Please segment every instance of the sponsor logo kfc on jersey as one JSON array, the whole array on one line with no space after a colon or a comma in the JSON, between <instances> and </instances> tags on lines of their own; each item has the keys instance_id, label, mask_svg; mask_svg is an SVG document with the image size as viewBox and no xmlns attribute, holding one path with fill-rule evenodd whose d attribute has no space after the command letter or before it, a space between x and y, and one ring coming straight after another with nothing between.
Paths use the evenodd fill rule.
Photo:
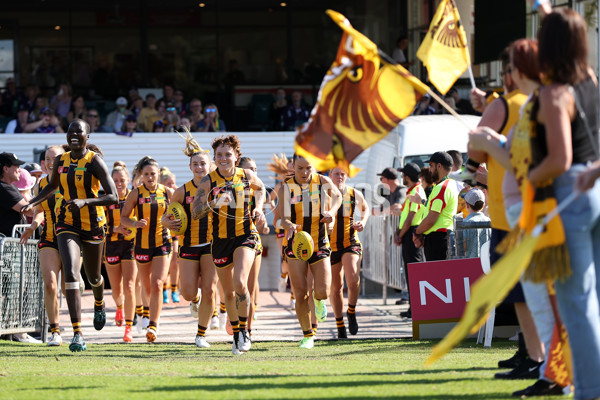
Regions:
<instances>
[{"instance_id":1,"label":"sponsor logo kfc on jersey","mask_svg":"<svg viewBox=\"0 0 600 400\"><path fill-rule=\"evenodd\" d=\"M217 265L223 265L227 263L228 261L228 257L223 257L225 258L213 258L213 262Z\"/></svg>"},{"instance_id":2,"label":"sponsor logo kfc on jersey","mask_svg":"<svg viewBox=\"0 0 600 400\"><path fill-rule=\"evenodd\" d=\"M150 259L149 255L143 254L136 254L135 256L136 260L143 262L148 262Z\"/></svg>"}]
</instances>

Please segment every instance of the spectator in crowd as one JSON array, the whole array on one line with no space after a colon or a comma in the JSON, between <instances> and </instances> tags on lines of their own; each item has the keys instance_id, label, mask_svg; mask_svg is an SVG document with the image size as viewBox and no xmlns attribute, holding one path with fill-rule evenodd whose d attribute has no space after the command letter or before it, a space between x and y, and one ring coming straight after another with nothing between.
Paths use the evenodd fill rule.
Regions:
<instances>
[{"instance_id":1,"label":"spectator in crowd","mask_svg":"<svg viewBox=\"0 0 600 400\"><path fill-rule=\"evenodd\" d=\"M407 59L406 53L408 46L409 42L407 37L404 35L398 38L396 42L396 46L392 53L392 58L399 64L406 68L410 66Z\"/></svg>"},{"instance_id":2,"label":"spectator in crowd","mask_svg":"<svg viewBox=\"0 0 600 400\"><path fill-rule=\"evenodd\" d=\"M115 110L108 114L104 127L105 131L110 132L118 132L123 124L124 121L127 115L131 115L131 111L127 110L127 99L121 96L116 99L116 110Z\"/></svg>"},{"instance_id":3,"label":"spectator in crowd","mask_svg":"<svg viewBox=\"0 0 600 400\"><path fill-rule=\"evenodd\" d=\"M457 218L460 217L464 219L465 218L469 215L469 211L466 206L465 197L469 190L471 190L471 187L467 185L459 192L458 200L457 213Z\"/></svg>"},{"instance_id":4,"label":"spectator in crowd","mask_svg":"<svg viewBox=\"0 0 600 400\"><path fill-rule=\"evenodd\" d=\"M408 163L399 171L402 173L403 183L408 188L406 198L401 209L400 221L395 236L395 244L402 247L402 257L405 265L404 272L407 285L409 281L407 264L426 261L422 247L417 248L412 240L418 221L414 218L416 214L422 206L421 198L424 198L425 194L419 179L420 167L414 163ZM401 313L401 317L412 318L410 305L408 310ZM412 200L413 196L417 196L420 199L416 201Z\"/></svg>"},{"instance_id":5,"label":"spectator in crowd","mask_svg":"<svg viewBox=\"0 0 600 400\"><path fill-rule=\"evenodd\" d=\"M422 169L421 167L421 171L419 174L419 180L424 189L426 197L426 199L429 198L430 193L433 189L434 183L431 173L430 169L427 167L423 167Z\"/></svg>"},{"instance_id":6,"label":"spectator in crowd","mask_svg":"<svg viewBox=\"0 0 600 400\"><path fill-rule=\"evenodd\" d=\"M27 109L31 112L35 108L37 99L39 95L39 89L37 85L28 85L25 90L25 96L23 100L22 104L26 105Z\"/></svg>"},{"instance_id":7,"label":"spectator in crowd","mask_svg":"<svg viewBox=\"0 0 600 400\"><path fill-rule=\"evenodd\" d=\"M470 101L465 99L460 98L458 90L455 88L451 88L447 94L447 95L451 96L454 100L457 111L461 114L482 115L474 109Z\"/></svg>"},{"instance_id":8,"label":"spectator in crowd","mask_svg":"<svg viewBox=\"0 0 600 400\"><path fill-rule=\"evenodd\" d=\"M28 203L15 184L19 181L21 174L27 172L19 168L25 163L18 159L15 154L5 152L0 154L0 216L0 237L4 236L11 237L14 225L26 223L26 220L20 212L21 208ZM14 334L13 339L20 342L33 343L41 343L40 341L33 338L26 334ZM29 217L33 216L33 212L29 212L24 216Z\"/></svg>"},{"instance_id":9,"label":"spectator in crowd","mask_svg":"<svg viewBox=\"0 0 600 400\"><path fill-rule=\"evenodd\" d=\"M447 153L452 157L453 163L451 173L457 171L461 170L463 163L463 158L462 153L457 150L448 150ZM464 187L465 185L462 181L456 180L455 181L457 186L457 190L460 192Z\"/></svg>"},{"instance_id":10,"label":"spectator in crowd","mask_svg":"<svg viewBox=\"0 0 600 400\"><path fill-rule=\"evenodd\" d=\"M198 123L197 130L199 132L226 132L226 127L224 121L219 118L219 112L217 107L213 104L209 104L205 107L204 112L205 118Z\"/></svg>"},{"instance_id":11,"label":"spectator in crowd","mask_svg":"<svg viewBox=\"0 0 600 400\"><path fill-rule=\"evenodd\" d=\"M128 94L129 104L133 104L134 100L139 97L141 97L138 92L137 88L135 87L131 87L128 92Z\"/></svg>"},{"instance_id":12,"label":"spectator in crowd","mask_svg":"<svg viewBox=\"0 0 600 400\"><path fill-rule=\"evenodd\" d=\"M380 176L380 180L384 188L389 188L389 194L383 194L387 204L380 204L379 210L375 209L373 215L384 214L390 214L398 216L401 214L402 204L406 196L406 187L401 185L398 178L398 172L395 168L387 167L377 176Z\"/></svg>"},{"instance_id":13,"label":"spectator in crowd","mask_svg":"<svg viewBox=\"0 0 600 400\"><path fill-rule=\"evenodd\" d=\"M97 109L93 108L89 110L88 110L84 117L84 120L89 124L90 128L90 133L99 132L100 132L101 121L100 120L100 115Z\"/></svg>"},{"instance_id":14,"label":"spectator in crowd","mask_svg":"<svg viewBox=\"0 0 600 400\"><path fill-rule=\"evenodd\" d=\"M185 117L181 117L180 120L179 127L178 125L177 131L182 132L187 131L185 130L191 131L191 122L189 118Z\"/></svg>"},{"instance_id":15,"label":"spectator in crowd","mask_svg":"<svg viewBox=\"0 0 600 400\"><path fill-rule=\"evenodd\" d=\"M72 97L72 93L71 86L67 83L61 83L59 87L57 94L51 99L50 104L50 108L56 110L56 114L62 118L66 118L68 113L71 108Z\"/></svg>"},{"instance_id":16,"label":"spectator in crowd","mask_svg":"<svg viewBox=\"0 0 600 400\"><path fill-rule=\"evenodd\" d=\"M25 101L25 97L22 91L18 90L14 78L10 77L5 81L6 89L2 93L2 106L0 110L0 114L4 114L5 116L10 117L14 116L17 112L20 104Z\"/></svg>"},{"instance_id":17,"label":"spectator in crowd","mask_svg":"<svg viewBox=\"0 0 600 400\"><path fill-rule=\"evenodd\" d=\"M165 127L165 131L174 132L179 125L180 118L178 114L177 109L173 103L170 102L166 104Z\"/></svg>"},{"instance_id":18,"label":"spectator in crowd","mask_svg":"<svg viewBox=\"0 0 600 400\"><path fill-rule=\"evenodd\" d=\"M271 110L271 124L273 130L282 130L282 115L288 106L285 89L281 87L277 89L274 102L273 102Z\"/></svg>"},{"instance_id":19,"label":"spectator in crowd","mask_svg":"<svg viewBox=\"0 0 600 400\"><path fill-rule=\"evenodd\" d=\"M456 107L456 103L455 100L451 95L447 94L443 99L444 101L450 108L459 113L461 111ZM450 114L450 112L444 107L440 109L439 113L442 114ZM434 103L437 104L437 102Z\"/></svg>"},{"instance_id":20,"label":"spectator in crowd","mask_svg":"<svg viewBox=\"0 0 600 400\"><path fill-rule=\"evenodd\" d=\"M202 112L202 101L197 98L193 98L189 104L189 109L186 115L190 120L191 126L194 128L190 131L197 131L199 122L205 118Z\"/></svg>"},{"instance_id":21,"label":"spectator in crowd","mask_svg":"<svg viewBox=\"0 0 600 400\"><path fill-rule=\"evenodd\" d=\"M173 102L174 91L174 87L173 85L168 83L163 86L163 97L159 99L159 102L162 101L166 104L170 102Z\"/></svg>"},{"instance_id":22,"label":"spectator in crowd","mask_svg":"<svg viewBox=\"0 0 600 400\"><path fill-rule=\"evenodd\" d=\"M25 128L25 132L30 133L64 133L60 123L60 119L55 115L53 110L49 108L45 108L41 110L39 121L29 123Z\"/></svg>"},{"instance_id":23,"label":"spectator in crowd","mask_svg":"<svg viewBox=\"0 0 600 400\"><path fill-rule=\"evenodd\" d=\"M33 162L34 163L25 164L22 169L28 171L30 175L34 177L36 179L36 183L42 178L43 172L41 165L37 163Z\"/></svg>"},{"instance_id":24,"label":"spectator in crowd","mask_svg":"<svg viewBox=\"0 0 600 400\"><path fill-rule=\"evenodd\" d=\"M303 102L303 94L299 91L294 91L292 94L292 103L286 108L282 114L282 126L283 130L292 131L298 126L307 121L308 121L310 114L310 110Z\"/></svg>"},{"instance_id":25,"label":"spectator in crowd","mask_svg":"<svg viewBox=\"0 0 600 400\"><path fill-rule=\"evenodd\" d=\"M18 159L16 155L12 153L0 153L0 214L3 216L0 219L0 235L11 237L14 225L25 223L25 221L20 212L21 208L27 204L27 202L19 191L13 184L19 180L21 172L20 166L26 163Z\"/></svg>"},{"instance_id":26,"label":"spectator in crowd","mask_svg":"<svg viewBox=\"0 0 600 400\"><path fill-rule=\"evenodd\" d=\"M116 132L116 134L129 137L133 136L134 133L138 131L137 128L137 121L135 115L131 114L127 116L126 116L125 120L119 131Z\"/></svg>"},{"instance_id":27,"label":"spectator in crowd","mask_svg":"<svg viewBox=\"0 0 600 400\"><path fill-rule=\"evenodd\" d=\"M415 232L414 241L416 247L424 247L424 253L427 261L445 260L447 257L449 234L453 230L454 216L457 210L458 196L458 191L456 185L453 180L448 178L450 172L453 164L451 156L446 152L436 152L431 157L429 161L430 169L433 180L436 184L433 189L426 204L424 211L424 218L416 228Z\"/></svg>"},{"instance_id":28,"label":"spectator in crowd","mask_svg":"<svg viewBox=\"0 0 600 400\"><path fill-rule=\"evenodd\" d=\"M419 100L412 114L413 115L429 115L436 114L436 109L431 105L432 101L430 95L426 93Z\"/></svg>"},{"instance_id":29,"label":"spectator in crowd","mask_svg":"<svg viewBox=\"0 0 600 400\"><path fill-rule=\"evenodd\" d=\"M5 129L5 134L23 133L25 132L24 128L28 125L29 111L28 106L24 103L19 105L19 109L17 113L17 118L10 121L7 125Z\"/></svg>"},{"instance_id":30,"label":"spectator in crowd","mask_svg":"<svg viewBox=\"0 0 600 400\"><path fill-rule=\"evenodd\" d=\"M160 133L165 132L165 126L163 121L162 120L158 120L154 122L152 132L155 132Z\"/></svg>"},{"instance_id":31,"label":"spectator in crowd","mask_svg":"<svg viewBox=\"0 0 600 400\"><path fill-rule=\"evenodd\" d=\"M83 119L87 111L85 105L84 97L82 95L78 95L73 97L70 109L66 116L67 126L76 118Z\"/></svg>"},{"instance_id":32,"label":"spectator in crowd","mask_svg":"<svg viewBox=\"0 0 600 400\"><path fill-rule=\"evenodd\" d=\"M224 84L225 82L226 87L232 89L236 85L244 84L246 80L245 81L245 76L243 72L239 69L239 65L236 59L231 59L228 63L228 71L224 79Z\"/></svg>"},{"instance_id":33,"label":"spectator in crowd","mask_svg":"<svg viewBox=\"0 0 600 400\"><path fill-rule=\"evenodd\" d=\"M130 104L129 109L130 113L136 117L136 120L139 119L139 116L144 106L143 101L143 99L139 96L135 96L131 101L131 106Z\"/></svg>"},{"instance_id":34,"label":"spectator in crowd","mask_svg":"<svg viewBox=\"0 0 600 400\"><path fill-rule=\"evenodd\" d=\"M151 119L157 115L156 104L156 96L152 93L146 94L146 99L145 106L141 110L138 116L138 125L141 130L146 132L152 130L152 123Z\"/></svg>"},{"instance_id":35,"label":"spectator in crowd","mask_svg":"<svg viewBox=\"0 0 600 400\"><path fill-rule=\"evenodd\" d=\"M42 96L38 96L36 100L35 106L34 106L33 110L30 110L29 117L29 122L34 122L40 119L40 116L43 109L48 108L49 108L49 103L48 98Z\"/></svg>"},{"instance_id":36,"label":"spectator in crowd","mask_svg":"<svg viewBox=\"0 0 600 400\"><path fill-rule=\"evenodd\" d=\"M175 89L174 91L173 98L172 102L176 108L179 115L187 111L187 106L184 101L184 97L183 93L181 89Z\"/></svg>"},{"instance_id":37,"label":"spectator in crowd","mask_svg":"<svg viewBox=\"0 0 600 400\"><path fill-rule=\"evenodd\" d=\"M467 210L470 214L465 218L465 222L491 222L490 218L484 215L482 211L485 204L485 195L479 188L471 188L466 194L464 198ZM478 228L476 229L465 229L464 234L464 244L465 256L468 258L475 258L480 256L480 248L484 243L489 241L491 234L491 228Z\"/></svg>"},{"instance_id":38,"label":"spectator in crowd","mask_svg":"<svg viewBox=\"0 0 600 400\"><path fill-rule=\"evenodd\" d=\"M459 170L462 167L463 161L462 153L457 150L448 150L447 153L451 156L453 163L451 171L455 171Z\"/></svg>"},{"instance_id":39,"label":"spectator in crowd","mask_svg":"<svg viewBox=\"0 0 600 400\"><path fill-rule=\"evenodd\" d=\"M12 184L17 188L24 199L28 202L33 196L32 190L36 183L36 179L30 175L28 171L22 168L21 167L20 173L19 180ZM32 216L26 216L26 223L30 224L32 220Z\"/></svg>"}]
</instances>

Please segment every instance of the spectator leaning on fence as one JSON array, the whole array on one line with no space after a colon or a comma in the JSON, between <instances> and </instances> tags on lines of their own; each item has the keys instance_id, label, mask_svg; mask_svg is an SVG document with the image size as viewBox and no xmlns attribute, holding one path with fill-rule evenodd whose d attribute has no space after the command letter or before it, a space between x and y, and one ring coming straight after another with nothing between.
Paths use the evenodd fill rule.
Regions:
<instances>
[{"instance_id":1,"label":"spectator leaning on fence","mask_svg":"<svg viewBox=\"0 0 600 400\"><path fill-rule=\"evenodd\" d=\"M401 214L402 204L406 196L406 187L401 185L398 178L398 172L395 168L387 167L379 174L381 183L389 188L389 194L384 196L388 203L380 205L380 207L373 210L373 214L377 215L381 213L386 214L390 214L398 216Z\"/></svg>"},{"instance_id":2,"label":"spectator leaning on fence","mask_svg":"<svg viewBox=\"0 0 600 400\"><path fill-rule=\"evenodd\" d=\"M0 213L2 216L0 219L0 234L8 237L12 236L13 225L26 223L20 211L23 206L27 204L27 202L17 188L13 183L19 181L21 171L20 166L26 163L18 159L16 155L12 153L0 153Z\"/></svg>"},{"instance_id":3,"label":"spectator leaning on fence","mask_svg":"<svg viewBox=\"0 0 600 400\"><path fill-rule=\"evenodd\" d=\"M417 247L423 246L426 260L428 261L443 260L447 259L447 253L449 236L449 232L453 230L453 218L457 211L458 197L458 193L456 185L453 180L448 177L452 167L453 163L451 156L445 152L436 152L431 157L429 161L430 169L435 185L427 201L424 212L424 218L416 228L414 238L414 242Z\"/></svg>"},{"instance_id":4,"label":"spectator leaning on fence","mask_svg":"<svg viewBox=\"0 0 600 400\"><path fill-rule=\"evenodd\" d=\"M474 188L466 193L465 198L466 207L470 214L465 218L465 222L490 222L490 218L484 215L482 211L485 205L485 195L479 188ZM490 239L491 233L491 228L478 228L476 229L465 229L464 236L465 256L468 258L474 258L479 257L481 246Z\"/></svg>"}]
</instances>

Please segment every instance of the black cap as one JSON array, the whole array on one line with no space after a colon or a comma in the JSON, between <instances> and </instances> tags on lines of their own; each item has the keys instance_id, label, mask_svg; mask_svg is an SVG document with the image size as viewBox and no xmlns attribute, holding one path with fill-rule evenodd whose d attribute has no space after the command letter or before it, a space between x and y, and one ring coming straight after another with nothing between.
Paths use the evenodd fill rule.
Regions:
<instances>
[{"instance_id":1,"label":"black cap","mask_svg":"<svg viewBox=\"0 0 600 400\"><path fill-rule=\"evenodd\" d=\"M415 163L409 163L399 170L401 172L410 178L413 182L417 182L418 181L418 177L421 170L417 164Z\"/></svg>"},{"instance_id":2,"label":"black cap","mask_svg":"<svg viewBox=\"0 0 600 400\"><path fill-rule=\"evenodd\" d=\"M17 156L13 153L3 152L4 153L0 153L0 166L2 167L7 166L20 165L18 166L25 164L25 162L21 160L19 160Z\"/></svg>"},{"instance_id":3,"label":"black cap","mask_svg":"<svg viewBox=\"0 0 600 400\"><path fill-rule=\"evenodd\" d=\"M132 114L128 115L127 115L125 119L127 121L135 121L137 122L136 116Z\"/></svg>"},{"instance_id":4,"label":"black cap","mask_svg":"<svg viewBox=\"0 0 600 400\"><path fill-rule=\"evenodd\" d=\"M388 179L392 179L393 180L398 178L398 173L396 169L389 167L387 168L386 168L379 174L376 175L381 176Z\"/></svg>"},{"instance_id":5,"label":"black cap","mask_svg":"<svg viewBox=\"0 0 600 400\"><path fill-rule=\"evenodd\" d=\"M436 152L432 155L428 161L430 163L438 163L442 165L447 168L451 168L453 166L453 162L452 158L447 152L441 151L440 152Z\"/></svg>"},{"instance_id":6,"label":"black cap","mask_svg":"<svg viewBox=\"0 0 600 400\"><path fill-rule=\"evenodd\" d=\"M18 109L18 111L29 111L29 107L28 105L24 103L20 103Z\"/></svg>"}]
</instances>

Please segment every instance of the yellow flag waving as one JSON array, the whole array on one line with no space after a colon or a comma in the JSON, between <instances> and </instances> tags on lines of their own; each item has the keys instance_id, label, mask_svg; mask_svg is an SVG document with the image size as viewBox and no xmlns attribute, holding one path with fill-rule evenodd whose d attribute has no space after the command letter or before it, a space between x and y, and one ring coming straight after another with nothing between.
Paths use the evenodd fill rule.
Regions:
<instances>
[{"instance_id":1,"label":"yellow flag waving","mask_svg":"<svg viewBox=\"0 0 600 400\"><path fill-rule=\"evenodd\" d=\"M446 94L456 81L464 72L470 64L470 58L467 46L466 34L460 21L460 17L454 0L442 0L433 18L426 36L417 52L417 56L423 63L427 67L430 81L442 94Z\"/></svg>"},{"instance_id":2,"label":"yellow flag waving","mask_svg":"<svg viewBox=\"0 0 600 400\"><path fill-rule=\"evenodd\" d=\"M365 36L354 29L343 15L329 9L327 13L344 31L336 58L324 78L319 91L317 102L311 113L309 121L298 129L295 145L295 152L307 159L319 172L339 166L352 176L356 171L349 165L361 152L383 138L404 118L411 114L418 99L429 89L402 67L385 62L381 58L376 45Z\"/></svg>"},{"instance_id":3,"label":"yellow flag waving","mask_svg":"<svg viewBox=\"0 0 600 400\"><path fill-rule=\"evenodd\" d=\"M454 347L470 333L474 333L485 320L488 314L508 293L519 280L522 273L528 265L539 237L527 236L522 242L496 262L488 275L484 275L472 286L471 299L467 304L460 322L448 333L444 339L433 348L432 353L425 363L429 365L439 359Z\"/></svg>"}]
</instances>

